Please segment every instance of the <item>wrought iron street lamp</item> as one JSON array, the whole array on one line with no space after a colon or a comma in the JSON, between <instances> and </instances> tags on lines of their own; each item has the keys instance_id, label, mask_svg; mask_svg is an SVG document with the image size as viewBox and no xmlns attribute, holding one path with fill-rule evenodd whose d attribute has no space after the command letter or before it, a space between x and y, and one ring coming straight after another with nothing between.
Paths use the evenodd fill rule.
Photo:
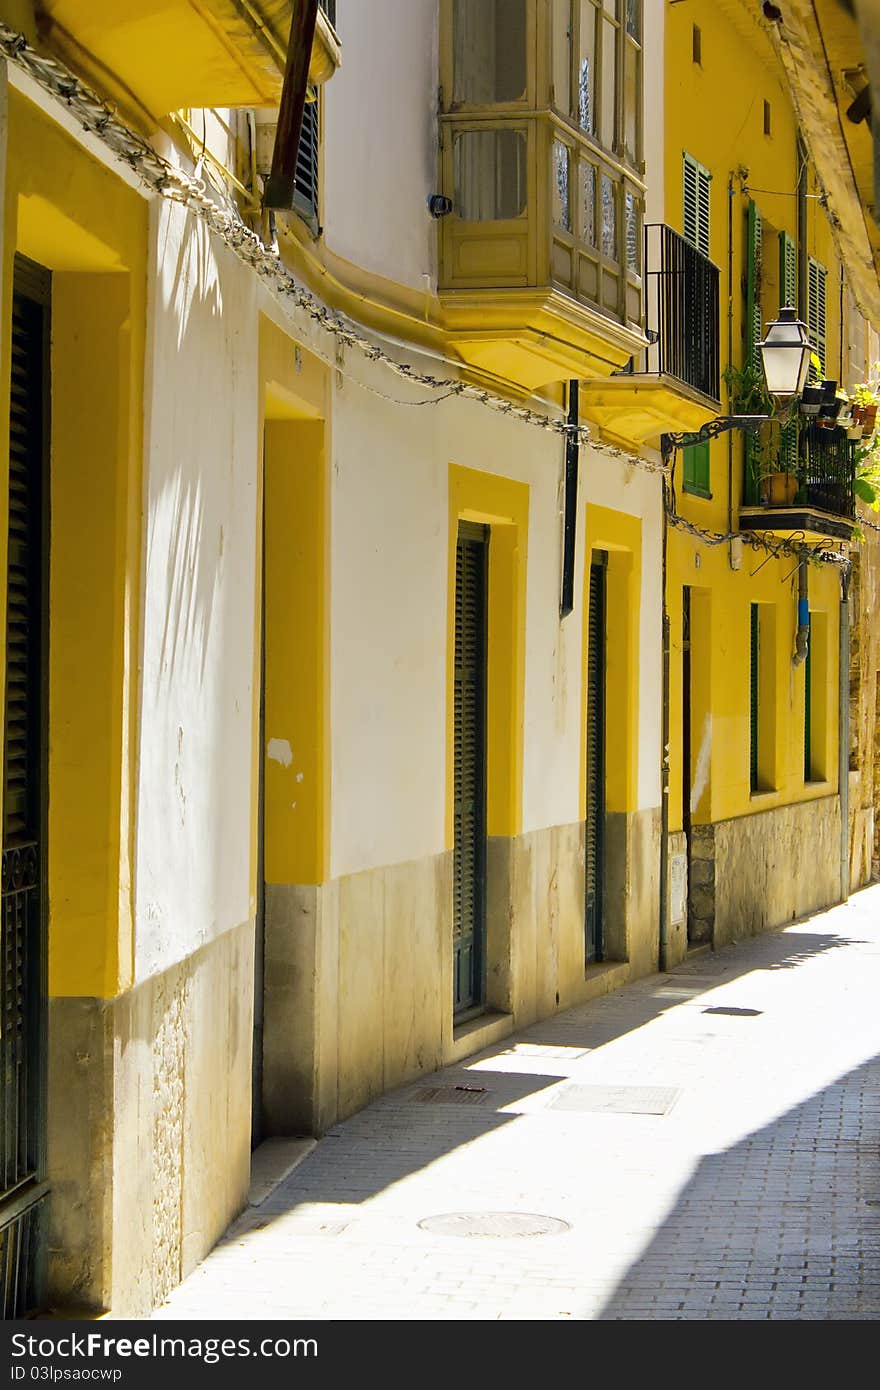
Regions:
<instances>
[{"instance_id":1,"label":"wrought iron street lamp","mask_svg":"<svg viewBox=\"0 0 880 1390\"><path fill-rule=\"evenodd\" d=\"M781 307L779 318L767 324L765 339L758 344L768 394L777 399L789 399L802 393L806 384L813 348L808 338L806 325L797 318L796 310L790 306ZM677 448L691 447L734 429L755 432L774 416L743 414L730 416L719 416L709 421L698 431L690 433L666 434L661 435L661 454L665 462L670 459Z\"/></svg>"},{"instance_id":2,"label":"wrought iron street lamp","mask_svg":"<svg viewBox=\"0 0 880 1390\"><path fill-rule=\"evenodd\" d=\"M789 306L780 309L779 318L767 325L765 339L757 345L760 352L767 389L770 395L776 397L791 397L801 394L807 382L810 364L810 356L813 350L806 325L798 319L796 308Z\"/></svg>"}]
</instances>

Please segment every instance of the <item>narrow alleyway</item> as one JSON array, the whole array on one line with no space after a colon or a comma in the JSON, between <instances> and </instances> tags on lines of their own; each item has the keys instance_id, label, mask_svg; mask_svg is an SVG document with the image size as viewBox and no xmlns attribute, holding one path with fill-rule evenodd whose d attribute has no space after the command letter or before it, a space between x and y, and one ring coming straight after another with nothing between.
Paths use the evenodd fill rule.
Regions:
<instances>
[{"instance_id":1,"label":"narrow alleyway","mask_svg":"<svg viewBox=\"0 0 880 1390\"><path fill-rule=\"evenodd\" d=\"M332 1131L262 1204L248 1209L219 1246L156 1315L173 1319L274 1318L436 1319L877 1318L880 1303L880 885L856 894L848 904L716 954L700 954L670 975L653 977L518 1034L466 1063L423 1079L379 1100ZM456 1214L459 1219L430 1228L430 1218Z\"/></svg>"}]
</instances>

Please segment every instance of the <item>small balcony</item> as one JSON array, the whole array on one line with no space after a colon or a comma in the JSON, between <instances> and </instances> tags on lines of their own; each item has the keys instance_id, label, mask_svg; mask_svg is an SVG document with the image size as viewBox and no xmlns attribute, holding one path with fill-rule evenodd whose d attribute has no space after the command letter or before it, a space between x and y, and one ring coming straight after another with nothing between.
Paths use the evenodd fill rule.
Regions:
<instances>
[{"instance_id":1,"label":"small balcony","mask_svg":"<svg viewBox=\"0 0 880 1390\"><path fill-rule=\"evenodd\" d=\"M291 25L292 0L153 0L150 5L120 4L118 0L42 0L41 30L48 45L102 91L114 98L124 113L144 123L144 111L160 118L183 108L277 107L280 97ZM322 83L332 76L340 62L340 47L334 28L335 0L320 1L309 74L312 83Z\"/></svg>"},{"instance_id":2,"label":"small balcony","mask_svg":"<svg viewBox=\"0 0 880 1390\"><path fill-rule=\"evenodd\" d=\"M761 463L761 449L747 447L743 499L739 515L739 529L787 533L798 531L825 538L847 539L851 536L856 517L854 489L857 442L848 439L846 430L840 427L828 428L797 422L789 426L769 463Z\"/></svg>"},{"instance_id":3,"label":"small balcony","mask_svg":"<svg viewBox=\"0 0 880 1390\"><path fill-rule=\"evenodd\" d=\"M606 436L628 444L653 443L663 432L694 431L719 413L719 268L673 229L662 223L645 226L644 251L648 348L627 369L604 380L585 383L584 410Z\"/></svg>"}]
</instances>

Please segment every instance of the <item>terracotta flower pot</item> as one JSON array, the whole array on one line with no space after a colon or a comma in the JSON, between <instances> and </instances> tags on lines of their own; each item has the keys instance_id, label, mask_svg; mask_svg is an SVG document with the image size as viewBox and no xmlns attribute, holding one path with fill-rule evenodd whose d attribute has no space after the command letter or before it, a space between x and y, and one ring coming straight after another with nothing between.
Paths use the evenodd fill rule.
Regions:
<instances>
[{"instance_id":1,"label":"terracotta flower pot","mask_svg":"<svg viewBox=\"0 0 880 1390\"><path fill-rule=\"evenodd\" d=\"M877 404L872 404L864 407L863 425L867 434L872 433L875 429L877 413Z\"/></svg>"},{"instance_id":2,"label":"terracotta flower pot","mask_svg":"<svg viewBox=\"0 0 880 1390\"><path fill-rule=\"evenodd\" d=\"M797 476L791 473L781 471L767 475L762 479L761 490L761 497L763 504L771 506L783 506L790 505L794 502L798 489L798 481Z\"/></svg>"}]
</instances>

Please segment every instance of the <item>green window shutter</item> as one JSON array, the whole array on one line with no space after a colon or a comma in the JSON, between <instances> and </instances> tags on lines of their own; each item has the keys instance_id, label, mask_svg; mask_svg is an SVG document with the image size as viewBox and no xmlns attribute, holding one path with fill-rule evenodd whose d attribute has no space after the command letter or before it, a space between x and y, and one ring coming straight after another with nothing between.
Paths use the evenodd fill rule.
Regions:
<instances>
[{"instance_id":1,"label":"green window shutter","mask_svg":"<svg viewBox=\"0 0 880 1390\"><path fill-rule=\"evenodd\" d=\"M754 201L750 201L748 211L747 244L747 302L745 331L746 335L746 359L760 369L760 361L757 345L763 337L763 324L761 299L762 243L762 219L760 211Z\"/></svg>"},{"instance_id":2,"label":"green window shutter","mask_svg":"<svg viewBox=\"0 0 880 1390\"><path fill-rule=\"evenodd\" d=\"M780 256L779 279L781 294L781 305L797 307L797 250L795 240L785 232L780 232L779 237L779 252Z\"/></svg>"},{"instance_id":3,"label":"green window shutter","mask_svg":"<svg viewBox=\"0 0 880 1390\"><path fill-rule=\"evenodd\" d=\"M797 248L795 240L785 232L780 232L779 237L779 277L781 306L797 306L798 301ZM797 469L797 449L798 433L796 419L783 427L781 432L780 457L785 472L795 473Z\"/></svg>"},{"instance_id":4,"label":"green window shutter","mask_svg":"<svg viewBox=\"0 0 880 1390\"><path fill-rule=\"evenodd\" d=\"M804 730L804 781L809 783L812 779L811 718L812 720L811 707L812 666L811 659L811 641L808 633L806 661L804 665L805 677Z\"/></svg>"},{"instance_id":5,"label":"green window shutter","mask_svg":"<svg viewBox=\"0 0 880 1390\"><path fill-rule=\"evenodd\" d=\"M827 270L818 262L809 257L808 266L808 324L810 339L822 365L822 376L826 367L826 288ZM810 376L816 380L814 369Z\"/></svg>"},{"instance_id":6,"label":"green window shutter","mask_svg":"<svg viewBox=\"0 0 880 1390\"><path fill-rule=\"evenodd\" d=\"M749 719L750 741L750 789L753 793L758 790L758 729L759 707L758 701L759 685L759 604L750 604L750 714Z\"/></svg>"},{"instance_id":7,"label":"green window shutter","mask_svg":"<svg viewBox=\"0 0 880 1390\"><path fill-rule=\"evenodd\" d=\"M762 369L757 345L763 337L763 325L761 297L763 234L761 213L754 201L750 199L747 216L746 272L746 301L744 331L744 362L752 366L760 373ZM760 481L760 440L750 434L745 439L745 494L748 501L755 504L758 500Z\"/></svg>"},{"instance_id":8,"label":"green window shutter","mask_svg":"<svg viewBox=\"0 0 880 1390\"><path fill-rule=\"evenodd\" d=\"M485 912L486 810L485 804L487 588L489 528L461 521L456 552L453 789L454 844L453 849L453 970L454 1012L460 1012L481 1002Z\"/></svg>"},{"instance_id":9,"label":"green window shutter","mask_svg":"<svg viewBox=\"0 0 880 1390\"><path fill-rule=\"evenodd\" d=\"M683 159L683 237L704 255L708 257L710 241L710 196L709 189L711 173L685 152Z\"/></svg>"},{"instance_id":10,"label":"green window shutter","mask_svg":"<svg viewBox=\"0 0 880 1390\"><path fill-rule=\"evenodd\" d=\"M706 496L711 495L710 482L710 445L708 441L682 449L684 490Z\"/></svg>"}]
</instances>

